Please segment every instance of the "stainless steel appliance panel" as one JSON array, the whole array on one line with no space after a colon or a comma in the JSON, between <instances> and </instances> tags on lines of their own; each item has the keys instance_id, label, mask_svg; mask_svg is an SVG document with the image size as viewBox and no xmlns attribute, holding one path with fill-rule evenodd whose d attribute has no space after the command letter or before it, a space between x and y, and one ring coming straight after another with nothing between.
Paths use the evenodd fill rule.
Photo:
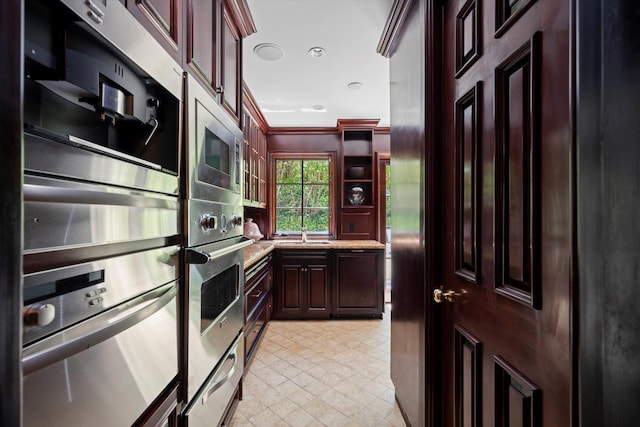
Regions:
<instances>
[{"instance_id":1,"label":"stainless steel appliance panel","mask_svg":"<svg viewBox=\"0 0 640 427\"><path fill-rule=\"evenodd\" d=\"M24 314L32 317L25 320L23 328L23 341L25 345L113 307L134 297L177 279L179 274L179 246L170 246L136 253L24 275L23 295L25 300Z\"/></svg>"},{"instance_id":2,"label":"stainless steel appliance panel","mask_svg":"<svg viewBox=\"0 0 640 427\"><path fill-rule=\"evenodd\" d=\"M140 302L136 299L25 348L23 352L23 380L24 398L23 415L25 427L56 426L63 427L85 425L96 427L130 426L178 374L177 333L177 283L172 283L140 297Z\"/></svg>"},{"instance_id":3,"label":"stainless steel appliance panel","mask_svg":"<svg viewBox=\"0 0 640 427\"><path fill-rule=\"evenodd\" d=\"M189 149L188 160L189 187L187 191L190 198L242 205L242 177L241 173L242 157L242 134L237 124L232 121L209 93L202 88L194 78L187 74L187 127L188 135L187 140Z\"/></svg>"},{"instance_id":4,"label":"stainless steel appliance panel","mask_svg":"<svg viewBox=\"0 0 640 427\"><path fill-rule=\"evenodd\" d=\"M24 167L26 173L44 173L58 176L62 178L79 179L97 183L141 189L147 191L178 195L178 176L159 171L162 167L145 162L140 159L127 159L128 161L100 154L70 140L65 143L45 138L25 132L24 137L25 162ZM114 157L122 157L122 153L116 153Z\"/></svg>"},{"instance_id":5,"label":"stainless steel appliance panel","mask_svg":"<svg viewBox=\"0 0 640 427\"><path fill-rule=\"evenodd\" d=\"M36 252L44 249L98 244L177 235L179 231L178 209L179 203L176 197L119 188L25 175L24 194L24 245L25 253Z\"/></svg>"},{"instance_id":6,"label":"stainless steel appliance panel","mask_svg":"<svg viewBox=\"0 0 640 427\"><path fill-rule=\"evenodd\" d=\"M189 266L188 271L189 294L188 309L188 367L187 384L188 397L190 401L240 332L243 326L244 300L243 296L244 278L244 247L254 242L242 237L228 241L215 243L197 248L186 248L185 253L186 261Z\"/></svg>"},{"instance_id":7,"label":"stainless steel appliance panel","mask_svg":"<svg viewBox=\"0 0 640 427\"><path fill-rule=\"evenodd\" d=\"M71 9L84 21L86 25L94 29L98 34L124 54L176 97L180 98L182 90L182 69L179 65L126 9L127 8L118 1L60 0Z\"/></svg>"},{"instance_id":8,"label":"stainless steel appliance panel","mask_svg":"<svg viewBox=\"0 0 640 427\"><path fill-rule=\"evenodd\" d=\"M183 419L187 427L211 427L219 425L242 377L244 368L244 339L241 333L233 345L225 355L219 365L209 378L185 412Z\"/></svg>"},{"instance_id":9,"label":"stainless steel appliance panel","mask_svg":"<svg viewBox=\"0 0 640 427\"><path fill-rule=\"evenodd\" d=\"M223 202L219 203L215 202L193 199L189 199L187 205L188 214L187 237L187 245L191 247L231 238L241 236L243 232L242 221L243 210L241 205Z\"/></svg>"}]
</instances>

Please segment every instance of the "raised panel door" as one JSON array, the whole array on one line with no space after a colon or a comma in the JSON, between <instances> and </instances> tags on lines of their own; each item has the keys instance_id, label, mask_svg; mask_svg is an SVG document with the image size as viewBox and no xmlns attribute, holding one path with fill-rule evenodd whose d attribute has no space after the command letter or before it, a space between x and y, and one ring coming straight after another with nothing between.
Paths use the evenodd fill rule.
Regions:
<instances>
[{"instance_id":1,"label":"raised panel door","mask_svg":"<svg viewBox=\"0 0 640 427\"><path fill-rule=\"evenodd\" d=\"M182 28L183 24L182 19L182 8L183 2L180 0L135 0L127 2L128 9L136 19L142 23L145 27L162 45L174 58L177 62L182 63Z\"/></svg>"},{"instance_id":2,"label":"raised panel door","mask_svg":"<svg viewBox=\"0 0 640 427\"><path fill-rule=\"evenodd\" d=\"M381 317L383 312L383 295L384 291L383 268L383 251L352 250L347 252L340 251L336 253L334 266L335 276L333 287L333 304L332 315L337 316L343 315L370 316Z\"/></svg>"},{"instance_id":3,"label":"raised panel door","mask_svg":"<svg viewBox=\"0 0 640 427\"><path fill-rule=\"evenodd\" d=\"M199 76L210 85L213 85L215 81L216 61L216 52L215 48L216 38L216 1L210 1L188 0L187 41L187 55L186 62Z\"/></svg>"},{"instance_id":4,"label":"raised panel door","mask_svg":"<svg viewBox=\"0 0 640 427\"><path fill-rule=\"evenodd\" d=\"M221 78L222 102L225 108L238 120L239 118L241 88L240 84L241 80L240 72L241 38L236 26L224 2L223 1L222 6L221 35Z\"/></svg>"},{"instance_id":5,"label":"raised panel door","mask_svg":"<svg viewBox=\"0 0 640 427\"><path fill-rule=\"evenodd\" d=\"M571 33L569 0L460 0L444 2L442 139L443 169L443 245L442 280L437 283L431 304L442 313L442 344L443 426L571 426L572 394L571 292L572 288L572 176L571 71L570 55Z\"/></svg>"}]
</instances>

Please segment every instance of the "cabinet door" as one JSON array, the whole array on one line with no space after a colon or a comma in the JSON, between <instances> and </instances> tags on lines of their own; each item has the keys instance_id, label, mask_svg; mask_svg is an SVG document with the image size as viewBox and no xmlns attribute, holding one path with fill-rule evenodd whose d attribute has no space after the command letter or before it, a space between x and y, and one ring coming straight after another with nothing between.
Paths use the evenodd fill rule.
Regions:
<instances>
[{"instance_id":1,"label":"cabinet door","mask_svg":"<svg viewBox=\"0 0 640 427\"><path fill-rule=\"evenodd\" d=\"M303 268L306 278L306 291L307 291L305 308L308 317L317 317L324 318L329 317L331 310L329 298L328 265L309 265Z\"/></svg>"},{"instance_id":2,"label":"cabinet door","mask_svg":"<svg viewBox=\"0 0 640 427\"><path fill-rule=\"evenodd\" d=\"M240 85L241 79L240 74L241 38L236 26L224 2L223 1L222 7L221 38L221 72L222 102L224 107L238 120L240 111L240 96L241 92Z\"/></svg>"},{"instance_id":3,"label":"cabinet door","mask_svg":"<svg viewBox=\"0 0 640 427\"><path fill-rule=\"evenodd\" d=\"M210 1L189 0L187 27L188 25L187 54L186 62L202 79L211 85L214 83L216 60L215 39L216 41L216 6L217 2Z\"/></svg>"},{"instance_id":4,"label":"cabinet door","mask_svg":"<svg viewBox=\"0 0 640 427\"><path fill-rule=\"evenodd\" d=\"M304 309L302 294L302 266L298 264L288 264L286 265L281 265L279 269L280 282L278 288L278 317L300 317Z\"/></svg>"},{"instance_id":5,"label":"cabinet door","mask_svg":"<svg viewBox=\"0 0 640 427\"><path fill-rule=\"evenodd\" d=\"M335 277L333 293L333 316L346 315L381 317L383 312L384 281L383 276L383 251L366 251L355 250L347 252L337 252L335 260Z\"/></svg>"},{"instance_id":6,"label":"cabinet door","mask_svg":"<svg viewBox=\"0 0 640 427\"><path fill-rule=\"evenodd\" d=\"M274 297L276 301L276 308L273 314L273 318L284 319L329 318L331 311L329 280L329 258L326 252L300 251L293 251L289 254L285 251L278 256L276 282L274 289Z\"/></svg>"},{"instance_id":7,"label":"cabinet door","mask_svg":"<svg viewBox=\"0 0 640 427\"><path fill-rule=\"evenodd\" d=\"M173 57L177 62L181 63L182 47L182 0L136 0L127 2L127 8L131 13L156 39Z\"/></svg>"}]
</instances>

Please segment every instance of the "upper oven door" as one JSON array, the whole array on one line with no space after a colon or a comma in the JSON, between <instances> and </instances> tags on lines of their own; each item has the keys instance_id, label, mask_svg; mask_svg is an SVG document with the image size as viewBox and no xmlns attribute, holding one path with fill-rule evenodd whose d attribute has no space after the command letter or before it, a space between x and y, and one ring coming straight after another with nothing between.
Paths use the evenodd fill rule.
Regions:
<instances>
[{"instance_id":1,"label":"upper oven door","mask_svg":"<svg viewBox=\"0 0 640 427\"><path fill-rule=\"evenodd\" d=\"M188 115L189 179L188 197L229 204L241 203L241 194L242 134L237 125L229 119L227 115L210 94L192 77L188 75Z\"/></svg>"}]
</instances>

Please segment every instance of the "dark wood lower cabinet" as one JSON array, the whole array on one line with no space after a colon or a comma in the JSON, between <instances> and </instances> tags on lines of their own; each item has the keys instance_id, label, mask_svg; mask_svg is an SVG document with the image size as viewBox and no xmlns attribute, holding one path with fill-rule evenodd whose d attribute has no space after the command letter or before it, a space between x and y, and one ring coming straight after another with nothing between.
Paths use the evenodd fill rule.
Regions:
<instances>
[{"instance_id":1,"label":"dark wood lower cabinet","mask_svg":"<svg viewBox=\"0 0 640 427\"><path fill-rule=\"evenodd\" d=\"M333 301L332 313L333 317L350 316L367 316L381 318L384 311L384 250L348 250L348 251L335 251L334 266Z\"/></svg>"},{"instance_id":2,"label":"dark wood lower cabinet","mask_svg":"<svg viewBox=\"0 0 640 427\"><path fill-rule=\"evenodd\" d=\"M273 315L274 319L288 319L329 318L331 313L329 276L329 255L327 251L304 250L299 251L293 250L282 250L276 255L275 294L275 307Z\"/></svg>"},{"instance_id":3,"label":"dark wood lower cabinet","mask_svg":"<svg viewBox=\"0 0 640 427\"><path fill-rule=\"evenodd\" d=\"M276 256L274 296L275 302L273 317L277 319L318 319L334 317L370 317L381 318L384 311L384 251L380 249L363 250L362 249L321 251L315 250L280 250Z\"/></svg>"},{"instance_id":4,"label":"dark wood lower cabinet","mask_svg":"<svg viewBox=\"0 0 640 427\"><path fill-rule=\"evenodd\" d=\"M272 306L272 257L269 255L245 272L245 324L244 329L245 351L245 367L249 363L253 355L266 326L271 316Z\"/></svg>"}]
</instances>

